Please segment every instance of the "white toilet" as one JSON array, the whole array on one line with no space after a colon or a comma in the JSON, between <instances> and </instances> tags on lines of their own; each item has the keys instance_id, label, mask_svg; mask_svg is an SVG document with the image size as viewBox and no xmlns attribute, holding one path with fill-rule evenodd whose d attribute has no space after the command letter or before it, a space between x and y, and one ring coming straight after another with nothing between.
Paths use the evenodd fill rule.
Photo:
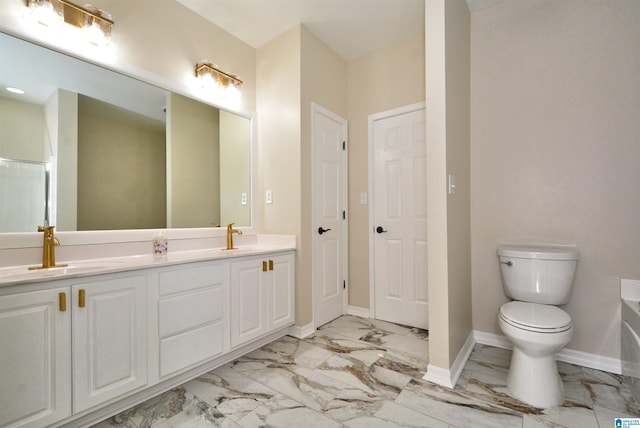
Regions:
<instances>
[{"instance_id":1,"label":"white toilet","mask_svg":"<svg viewBox=\"0 0 640 428\"><path fill-rule=\"evenodd\" d=\"M499 247L497 253L499 258L502 281L505 294L515 300L501 306L499 312L499 327L513 345L513 352L507 379L507 385L512 394L518 399L535 407L546 408L561 404L564 400L564 388L557 369L555 356L571 339L573 330L571 317L565 311L553 305L562 305L567 303L571 294L578 257L577 249L570 247L509 245Z\"/></svg>"}]
</instances>

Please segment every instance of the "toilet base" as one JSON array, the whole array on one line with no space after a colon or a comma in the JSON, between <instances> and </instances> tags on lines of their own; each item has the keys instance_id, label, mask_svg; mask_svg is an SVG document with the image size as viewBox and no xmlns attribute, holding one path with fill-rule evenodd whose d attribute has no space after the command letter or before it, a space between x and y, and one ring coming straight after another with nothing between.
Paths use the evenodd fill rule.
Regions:
<instances>
[{"instance_id":1,"label":"toilet base","mask_svg":"<svg viewBox=\"0 0 640 428\"><path fill-rule=\"evenodd\" d=\"M510 366L507 378L507 386L514 397L526 403L539 408L546 408L561 405L564 400L564 387L558 371L554 355L539 357L533 357L514 347Z\"/></svg>"}]
</instances>

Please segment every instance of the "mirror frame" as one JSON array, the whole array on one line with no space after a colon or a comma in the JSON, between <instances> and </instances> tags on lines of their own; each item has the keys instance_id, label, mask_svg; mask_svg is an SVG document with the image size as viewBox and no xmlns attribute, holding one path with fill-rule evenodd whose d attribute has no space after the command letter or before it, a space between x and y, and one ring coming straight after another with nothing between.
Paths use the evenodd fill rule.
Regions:
<instances>
[{"instance_id":1,"label":"mirror frame","mask_svg":"<svg viewBox=\"0 0 640 428\"><path fill-rule=\"evenodd\" d=\"M122 67L110 66L70 52L66 52L39 41L29 39L1 28L0 32L25 42L34 44L59 54L74 58L133 79L139 80L167 91L178 94L217 108L250 119L250 146L251 150L250 161L251 179L251 226L238 227L245 235L257 235L257 178L258 122L257 113L241 108L234 109L215 102L198 93L185 91L184 87L180 88L178 83L163 78L148 71L136 68L126 64ZM151 241L158 231L162 231L168 240L213 238L226 236L226 226L224 227L135 229L84 231L55 231L64 246L81 245L94 245ZM42 234L35 231L19 233L0 233L0 250L42 247Z\"/></svg>"}]
</instances>

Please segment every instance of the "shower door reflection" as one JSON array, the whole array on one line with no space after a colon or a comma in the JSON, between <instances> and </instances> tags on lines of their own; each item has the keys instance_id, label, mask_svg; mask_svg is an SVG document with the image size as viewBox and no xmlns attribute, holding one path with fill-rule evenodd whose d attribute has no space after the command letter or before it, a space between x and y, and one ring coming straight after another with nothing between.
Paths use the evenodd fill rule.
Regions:
<instances>
[{"instance_id":1,"label":"shower door reflection","mask_svg":"<svg viewBox=\"0 0 640 428\"><path fill-rule=\"evenodd\" d=\"M49 196L48 171L48 164L43 162L26 161L0 158L0 233L13 232L36 231L38 226L48 223L48 200Z\"/></svg>"}]
</instances>

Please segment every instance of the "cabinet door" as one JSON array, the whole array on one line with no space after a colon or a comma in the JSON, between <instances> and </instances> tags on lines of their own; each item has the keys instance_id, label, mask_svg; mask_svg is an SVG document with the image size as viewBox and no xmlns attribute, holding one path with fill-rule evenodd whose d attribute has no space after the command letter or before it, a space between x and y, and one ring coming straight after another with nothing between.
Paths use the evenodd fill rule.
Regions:
<instances>
[{"instance_id":1,"label":"cabinet door","mask_svg":"<svg viewBox=\"0 0 640 428\"><path fill-rule=\"evenodd\" d=\"M46 426L71 415L71 315L69 310L64 308L70 303L69 287L24 293L0 297L0 427L39 427Z\"/></svg>"},{"instance_id":2,"label":"cabinet door","mask_svg":"<svg viewBox=\"0 0 640 428\"><path fill-rule=\"evenodd\" d=\"M294 306L295 264L295 258L293 254L287 254L269 258L269 292L268 329L273 330L290 325L295 321Z\"/></svg>"},{"instance_id":3,"label":"cabinet door","mask_svg":"<svg viewBox=\"0 0 640 428\"><path fill-rule=\"evenodd\" d=\"M146 295L146 275L138 275L96 281L73 286L73 324L72 328L74 360L73 381L74 412L79 412L143 386L147 383L147 318Z\"/></svg>"},{"instance_id":4,"label":"cabinet door","mask_svg":"<svg viewBox=\"0 0 640 428\"><path fill-rule=\"evenodd\" d=\"M264 259L265 267L263 271L263 259L251 259L244 261L231 262L231 278L230 282L231 302L231 346L234 347L259 337L267 331L266 301L267 293L266 288L267 282L266 259Z\"/></svg>"}]
</instances>

